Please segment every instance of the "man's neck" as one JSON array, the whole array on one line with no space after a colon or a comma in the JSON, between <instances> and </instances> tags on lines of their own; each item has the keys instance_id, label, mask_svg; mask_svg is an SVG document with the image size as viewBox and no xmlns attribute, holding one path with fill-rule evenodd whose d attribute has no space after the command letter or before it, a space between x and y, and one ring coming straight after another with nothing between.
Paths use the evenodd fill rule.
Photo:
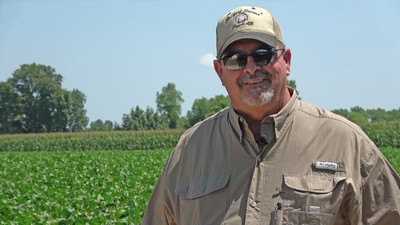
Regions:
<instances>
[{"instance_id":1,"label":"man's neck","mask_svg":"<svg viewBox=\"0 0 400 225\"><path fill-rule=\"evenodd\" d=\"M287 92L283 94L283 97L278 99L274 99L270 102L264 105L259 106L255 106L243 105L236 108L234 104L233 106L236 112L240 115L244 117L248 124L249 128L253 134L256 141L260 140L261 136L261 127L263 119L267 117L275 114L279 112L290 100L292 94L287 88Z\"/></svg>"}]
</instances>

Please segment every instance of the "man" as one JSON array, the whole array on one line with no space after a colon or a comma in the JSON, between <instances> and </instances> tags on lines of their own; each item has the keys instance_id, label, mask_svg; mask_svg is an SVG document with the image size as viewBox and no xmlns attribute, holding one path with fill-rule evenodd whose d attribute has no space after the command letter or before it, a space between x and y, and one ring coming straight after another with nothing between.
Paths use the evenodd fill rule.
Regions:
<instances>
[{"instance_id":1,"label":"man","mask_svg":"<svg viewBox=\"0 0 400 225\"><path fill-rule=\"evenodd\" d=\"M378 149L358 126L330 112L299 100L295 91L287 85L287 77L290 73L291 53L290 49L285 47L278 23L270 13L264 9L255 7L238 7L221 18L217 26L217 58L214 62L214 68L231 99L231 106L191 128L183 134L165 167L158 181L143 220L143 224L148 225L176 224L185 225L227 224L400 224L400 178L388 163Z\"/></svg>"}]
</instances>

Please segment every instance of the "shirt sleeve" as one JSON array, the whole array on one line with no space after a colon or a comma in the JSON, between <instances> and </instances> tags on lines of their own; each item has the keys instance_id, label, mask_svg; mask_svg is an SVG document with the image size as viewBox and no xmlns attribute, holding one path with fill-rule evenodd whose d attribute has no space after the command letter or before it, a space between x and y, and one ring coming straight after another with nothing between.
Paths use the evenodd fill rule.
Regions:
<instances>
[{"instance_id":1,"label":"shirt sleeve","mask_svg":"<svg viewBox=\"0 0 400 225\"><path fill-rule=\"evenodd\" d=\"M400 180L399 176L377 148L373 148L365 153L361 158L361 175L363 178L361 189L362 190L361 197L362 195L361 216L362 224L371 225L377 225L400 224Z\"/></svg>"},{"instance_id":2,"label":"shirt sleeve","mask_svg":"<svg viewBox=\"0 0 400 225\"><path fill-rule=\"evenodd\" d=\"M157 182L152 195L147 206L147 208L142 221L141 225L175 225L176 223L171 215L171 214L166 206L165 202L166 190L165 180L167 168L167 164L164 169Z\"/></svg>"}]
</instances>

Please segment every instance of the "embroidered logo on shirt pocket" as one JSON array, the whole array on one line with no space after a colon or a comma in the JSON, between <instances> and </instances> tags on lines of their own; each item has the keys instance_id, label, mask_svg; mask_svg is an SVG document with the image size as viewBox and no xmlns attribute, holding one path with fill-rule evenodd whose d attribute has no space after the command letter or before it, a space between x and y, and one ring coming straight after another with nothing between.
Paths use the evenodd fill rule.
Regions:
<instances>
[{"instance_id":1,"label":"embroidered logo on shirt pocket","mask_svg":"<svg viewBox=\"0 0 400 225\"><path fill-rule=\"evenodd\" d=\"M179 206L182 217L182 224L221 224L227 211L227 192L226 188L230 178L229 174L222 174L224 175L213 176L196 179L191 180L187 182L183 182L177 185L175 192L179 197L180 204Z\"/></svg>"},{"instance_id":2,"label":"embroidered logo on shirt pocket","mask_svg":"<svg viewBox=\"0 0 400 225\"><path fill-rule=\"evenodd\" d=\"M288 174L284 175L284 180L283 191L281 194L283 201L282 211L283 215L281 217L283 224L325 224L329 223L333 216L335 208L337 210L342 201L346 177L345 174L322 173L324 172L314 173L300 174Z\"/></svg>"}]
</instances>

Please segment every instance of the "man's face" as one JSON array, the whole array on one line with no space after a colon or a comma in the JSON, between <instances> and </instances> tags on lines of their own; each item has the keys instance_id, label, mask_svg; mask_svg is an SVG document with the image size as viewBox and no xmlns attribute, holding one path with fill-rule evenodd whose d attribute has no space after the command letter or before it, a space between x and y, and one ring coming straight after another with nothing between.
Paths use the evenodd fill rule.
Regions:
<instances>
[{"instance_id":1,"label":"man's face","mask_svg":"<svg viewBox=\"0 0 400 225\"><path fill-rule=\"evenodd\" d=\"M285 51L277 51L275 57L277 58L266 65L257 65L254 60L254 56L247 57L247 63L243 68L236 70L229 70L221 60L213 62L215 69L222 83L225 87L231 99L232 104L236 110L236 108L251 106L262 106L266 104L273 104L274 101L278 101L279 97L286 88L287 76L290 72L290 49ZM229 56L235 53L245 53L246 55L250 55L260 49L270 48L261 42L254 40L247 39L234 42L225 52L221 57Z\"/></svg>"}]
</instances>

